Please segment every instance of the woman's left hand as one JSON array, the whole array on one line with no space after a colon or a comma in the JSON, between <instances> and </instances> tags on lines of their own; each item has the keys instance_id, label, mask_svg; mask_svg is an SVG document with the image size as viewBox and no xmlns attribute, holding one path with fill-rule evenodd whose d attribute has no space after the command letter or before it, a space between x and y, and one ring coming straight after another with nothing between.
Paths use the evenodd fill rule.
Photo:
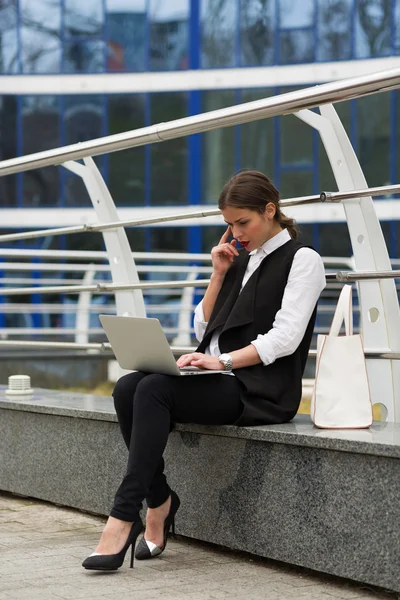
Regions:
<instances>
[{"instance_id":1,"label":"woman's left hand","mask_svg":"<svg viewBox=\"0 0 400 600\"><path fill-rule=\"evenodd\" d=\"M180 368L187 366L193 366L204 369L213 370L223 370L223 366L216 356L207 355L199 352L194 352L196 353L186 354L181 356L177 361L177 366Z\"/></svg>"}]
</instances>

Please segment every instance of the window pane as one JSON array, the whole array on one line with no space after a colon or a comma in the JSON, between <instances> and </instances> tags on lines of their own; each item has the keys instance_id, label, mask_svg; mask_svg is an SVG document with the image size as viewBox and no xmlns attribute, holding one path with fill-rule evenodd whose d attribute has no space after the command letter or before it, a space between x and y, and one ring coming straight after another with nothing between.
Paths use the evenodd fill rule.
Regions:
<instances>
[{"instance_id":1,"label":"window pane","mask_svg":"<svg viewBox=\"0 0 400 600\"><path fill-rule=\"evenodd\" d=\"M77 96L65 96L65 103L64 121L65 137L65 144L68 145L100 137L102 134L103 104L103 95L91 95ZM66 177L65 188L65 197L67 206L91 206L91 202L81 178L68 171L65 176ZM102 158L100 157L95 162L102 164Z\"/></svg>"},{"instance_id":2,"label":"window pane","mask_svg":"<svg viewBox=\"0 0 400 600\"><path fill-rule=\"evenodd\" d=\"M259 170L268 175L272 174L274 165L273 146L273 119L264 119L241 125L241 164L242 168ZM274 94L270 87L264 90L250 90L242 92L242 102L249 102L269 97Z\"/></svg>"},{"instance_id":3,"label":"window pane","mask_svg":"<svg viewBox=\"0 0 400 600\"><path fill-rule=\"evenodd\" d=\"M356 43L356 56L360 58L367 57L385 56L391 53L390 33L391 13L391 2L388 0L359 0L356 5L357 12L355 25Z\"/></svg>"},{"instance_id":4,"label":"window pane","mask_svg":"<svg viewBox=\"0 0 400 600\"><path fill-rule=\"evenodd\" d=\"M280 199L288 199L294 197L306 196L312 194L312 171L286 171L281 173L280 192Z\"/></svg>"},{"instance_id":5,"label":"window pane","mask_svg":"<svg viewBox=\"0 0 400 600\"><path fill-rule=\"evenodd\" d=\"M357 100L357 121L358 143L358 154L361 166L363 169L369 186L377 186L388 185L390 182L390 94L386 93L367 97Z\"/></svg>"},{"instance_id":6,"label":"window pane","mask_svg":"<svg viewBox=\"0 0 400 600\"><path fill-rule=\"evenodd\" d=\"M317 25L318 31L318 41L316 45L317 56L317 60L322 61L338 60L351 58L351 54L350 31L349 24L351 17L351 11L350 0L318 0L318 21Z\"/></svg>"},{"instance_id":7,"label":"window pane","mask_svg":"<svg viewBox=\"0 0 400 600\"><path fill-rule=\"evenodd\" d=\"M312 246L314 245L314 238L313 231L314 225L312 224L300 224L302 225L298 225L299 239L300 242L305 245Z\"/></svg>"},{"instance_id":8,"label":"window pane","mask_svg":"<svg viewBox=\"0 0 400 600\"><path fill-rule=\"evenodd\" d=\"M313 25L314 11L314 0L279 0L279 20L280 28L294 28L307 27Z\"/></svg>"},{"instance_id":9,"label":"window pane","mask_svg":"<svg viewBox=\"0 0 400 600\"><path fill-rule=\"evenodd\" d=\"M161 2L158 0L150 0L150 68L157 71L186 69L188 66L188 24L189 0L170 0L167 2Z\"/></svg>"},{"instance_id":10,"label":"window pane","mask_svg":"<svg viewBox=\"0 0 400 600\"><path fill-rule=\"evenodd\" d=\"M319 154L319 189L317 193L321 191L337 191L337 186L333 171L329 161L327 153L318 133L319 142L319 146L318 150ZM317 190L312 190L315 192Z\"/></svg>"},{"instance_id":11,"label":"window pane","mask_svg":"<svg viewBox=\"0 0 400 600\"><path fill-rule=\"evenodd\" d=\"M29 154L55 148L60 145L60 127L59 96L26 96L23 100L22 114L23 118L23 154ZM25 206L36 207L55 206L59 204L59 167L47 167L26 172L23 176L23 202Z\"/></svg>"},{"instance_id":12,"label":"window pane","mask_svg":"<svg viewBox=\"0 0 400 600\"><path fill-rule=\"evenodd\" d=\"M202 138L202 166L203 170L202 177L203 186L202 187L203 203L216 204L223 186L230 177L234 174L235 166L235 160L234 156L235 144L234 127L225 128L219 129L201 134ZM235 104L235 91L211 91L203 93L203 102L202 111L206 112L230 106Z\"/></svg>"},{"instance_id":13,"label":"window pane","mask_svg":"<svg viewBox=\"0 0 400 600\"><path fill-rule=\"evenodd\" d=\"M147 21L145 9L146 5L146 0L137 0L131 3L121 2L121 0L107 0L106 8L107 14L107 32L108 36L107 49L107 71L144 71L146 67L145 44Z\"/></svg>"},{"instance_id":14,"label":"window pane","mask_svg":"<svg viewBox=\"0 0 400 600\"><path fill-rule=\"evenodd\" d=\"M325 256L349 257L353 255L350 239L347 223L322 223L319 225L320 231L320 255Z\"/></svg>"},{"instance_id":15,"label":"window pane","mask_svg":"<svg viewBox=\"0 0 400 600\"><path fill-rule=\"evenodd\" d=\"M139 147L109 154L109 189L116 205L125 206L143 205L145 196L144 165L145 147ZM139 128L145 126L144 109L145 95L110 95L108 99L108 109L109 135Z\"/></svg>"},{"instance_id":16,"label":"window pane","mask_svg":"<svg viewBox=\"0 0 400 600\"><path fill-rule=\"evenodd\" d=\"M0 73L14 73L18 71L17 38L17 0L3 0L0 4Z\"/></svg>"},{"instance_id":17,"label":"window pane","mask_svg":"<svg viewBox=\"0 0 400 600\"><path fill-rule=\"evenodd\" d=\"M314 58L314 43L313 32L310 30L294 30L292 31L287 31L280 34L280 43L279 47L280 57L279 63L281 64L307 62L312 62Z\"/></svg>"},{"instance_id":18,"label":"window pane","mask_svg":"<svg viewBox=\"0 0 400 600\"><path fill-rule=\"evenodd\" d=\"M138 227L129 227L124 229L128 238L128 241L133 252L145 252L145 229Z\"/></svg>"},{"instance_id":19,"label":"window pane","mask_svg":"<svg viewBox=\"0 0 400 600\"><path fill-rule=\"evenodd\" d=\"M395 25L395 34L394 47L396 53L399 54L400 52L400 0L395 0L394 16L393 17Z\"/></svg>"},{"instance_id":20,"label":"window pane","mask_svg":"<svg viewBox=\"0 0 400 600\"><path fill-rule=\"evenodd\" d=\"M273 46L274 34L273 25L275 18L275 4L270 0L266 2L263 0L248 0L241 2L240 15L241 55L241 64L250 66L254 65L273 64L274 60L274 50Z\"/></svg>"},{"instance_id":21,"label":"window pane","mask_svg":"<svg viewBox=\"0 0 400 600\"><path fill-rule=\"evenodd\" d=\"M237 0L202 0L201 5L201 65L206 68L213 67L230 67L235 65L235 45L237 14Z\"/></svg>"},{"instance_id":22,"label":"window pane","mask_svg":"<svg viewBox=\"0 0 400 600\"><path fill-rule=\"evenodd\" d=\"M95 73L104 71L105 56L104 49L104 42L99 40L89 41L82 41L76 40L76 41L64 43L64 69L65 73Z\"/></svg>"},{"instance_id":23,"label":"window pane","mask_svg":"<svg viewBox=\"0 0 400 600\"><path fill-rule=\"evenodd\" d=\"M201 253L211 253L211 248L217 245L222 236L226 230L226 226L203 226L201 232L202 230L202 240Z\"/></svg>"},{"instance_id":24,"label":"window pane","mask_svg":"<svg viewBox=\"0 0 400 600\"><path fill-rule=\"evenodd\" d=\"M84 233L74 234L65 236L66 240L66 249L72 251L104 251L105 247L103 239L103 236L101 232L86 232ZM76 294L72 297L76 300ZM67 279L69 274L67 273Z\"/></svg>"},{"instance_id":25,"label":"window pane","mask_svg":"<svg viewBox=\"0 0 400 600\"><path fill-rule=\"evenodd\" d=\"M61 10L59 0L20 0L21 26L21 47L22 69L24 73L44 73L49 72L60 73L61 48L60 32L61 18Z\"/></svg>"},{"instance_id":26,"label":"window pane","mask_svg":"<svg viewBox=\"0 0 400 600\"><path fill-rule=\"evenodd\" d=\"M16 135L17 129L17 100L16 96L0 96L0 160L5 160L17 157L17 139ZM14 206L17 204L16 191L16 175L9 175L5 177L0 177L0 206Z\"/></svg>"},{"instance_id":27,"label":"window pane","mask_svg":"<svg viewBox=\"0 0 400 600\"><path fill-rule=\"evenodd\" d=\"M187 237L188 229L185 227L153 227L151 230L151 250L154 252L187 252ZM155 277L158 279L161 277L157 276Z\"/></svg>"},{"instance_id":28,"label":"window pane","mask_svg":"<svg viewBox=\"0 0 400 600\"><path fill-rule=\"evenodd\" d=\"M187 204L187 137L182 137L170 141L153 144L151 148L151 205L166 205ZM183 93L160 93L151 95L151 119L153 124L177 119L187 116L187 95Z\"/></svg>"},{"instance_id":29,"label":"window pane","mask_svg":"<svg viewBox=\"0 0 400 600\"><path fill-rule=\"evenodd\" d=\"M293 115L288 115L279 117L280 121L281 143L281 161L283 165L299 166L308 165L313 162L312 128ZM291 88L280 91L283 93L295 90L297 88Z\"/></svg>"},{"instance_id":30,"label":"window pane","mask_svg":"<svg viewBox=\"0 0 400 600\"><path fill-rule=\"evenodd\" d=\"M101 37L103 26L103 8L102 3L97 0L85 0L85 3L80 0L64 0L64 19L65 35L71 37L77 37L75 36L86 37L95 35Z\"/></svg>"}]
</instances>

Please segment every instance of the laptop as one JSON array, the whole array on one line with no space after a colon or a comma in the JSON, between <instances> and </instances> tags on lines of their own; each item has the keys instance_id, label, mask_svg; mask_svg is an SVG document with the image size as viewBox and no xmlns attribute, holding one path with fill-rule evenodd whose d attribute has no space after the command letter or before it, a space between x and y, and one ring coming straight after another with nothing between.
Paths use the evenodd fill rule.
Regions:
<instances>
[{"instance_id":1,"label":"laptop","mask_svg":"<svg viewBox=\"0 0 400 600\"><path fill-rule=\"evenodd\" d=\"M98 315L118 362L123 369L180 376L194 375L229 374L223 370L207 370L192 366L179 368L158 319L154 318L143 318L126 316Z\"/></svg>"}]
</instances>

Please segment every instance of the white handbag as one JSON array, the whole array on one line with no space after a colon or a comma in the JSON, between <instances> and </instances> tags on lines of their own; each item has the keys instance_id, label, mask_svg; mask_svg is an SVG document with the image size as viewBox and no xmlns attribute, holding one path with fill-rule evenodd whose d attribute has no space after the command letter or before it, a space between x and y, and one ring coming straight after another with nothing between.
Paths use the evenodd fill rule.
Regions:
<instances>
[{"instance_id":1,"label":"white handbag","mask_svg":"<svg viewBox=\"0 0 400 600\"><path fill-rule=\"evenodd\" d=\"M371 399L363 345L361 335L353 335L352 290L351 285L345 285L341 292L330 330L329 335L319 335L317 341L317 356L315 382L311 403L311 418L316 426L322 428L368 428L373 422ZM339 336L340 330L343 320L345 324L345 335Z\"/></svg>"}]
</instances>

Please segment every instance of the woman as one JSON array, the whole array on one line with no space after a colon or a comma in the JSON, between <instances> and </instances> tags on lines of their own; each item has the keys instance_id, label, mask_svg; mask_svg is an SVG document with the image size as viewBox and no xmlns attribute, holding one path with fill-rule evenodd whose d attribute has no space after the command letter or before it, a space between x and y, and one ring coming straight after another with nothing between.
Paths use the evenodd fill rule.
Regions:
<instances>
[{"instance_id":1,"label":"woman","mask_svg":"<svg viewBox=\"0 0 400 600\"><path fill-rule=\"evenodd\" d=\"M177 362L179 368L190 365L216 371L223 369L226 373L196 377L178 377L137 372L124 376L117 382L113 394L120 428L129 452L127 472L117 492L113 508L95 552L82 563L88 569L115 569L122 565L127 549L132 546L131 567L136 538L142 529L139 511L145 498L148 506L145 533L136 550L136 559L156 557L165 549L168 533L180 504L177 494L169 488L164 473L163 453L173 423L256 425L287 422L295 416L301 399L301 382L314 326L317 300L326 283L321 257L314 250L298 243L294 221L282 214L279 205L279 193L269 178L257 171L245 171L236 175L224 186L219 199L219 207L228 226L218 245L211 250L213 271L205 296L195 311L195 331L200 344L196 352L181 356ZM234 239L228 242L231 233Z\"/></svg>"}]
</instances>

